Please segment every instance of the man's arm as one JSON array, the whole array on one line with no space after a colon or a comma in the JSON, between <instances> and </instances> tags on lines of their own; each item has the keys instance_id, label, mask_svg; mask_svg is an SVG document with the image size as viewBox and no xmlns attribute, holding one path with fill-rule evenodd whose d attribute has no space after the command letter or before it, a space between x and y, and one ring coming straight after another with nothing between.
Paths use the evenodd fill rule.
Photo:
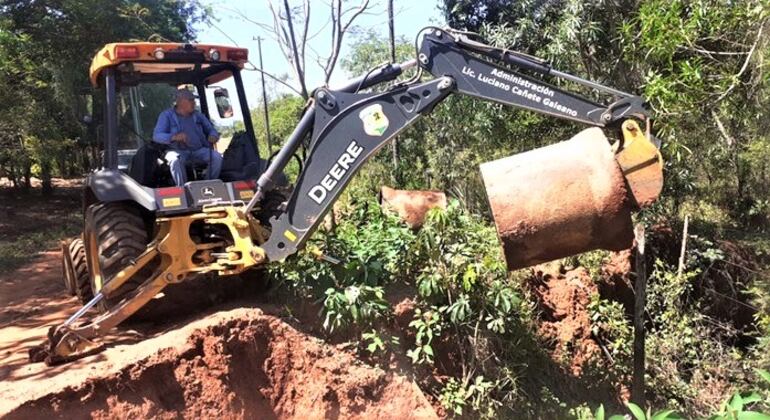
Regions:
<instances>
[{"instance_id":1,"label":"man's arm","mask_svg":"<svg viewBox=\"0 0 770 420\"><path fill-rule=\"evenodd\" d=\"M158 143L167 145L171 143L172 137L175 133L171 133L171 122L167 111L164 111L159 114L157 122L153 132L153 141Z\"/></svg>"},{"instance_id":2,"label":"man's arm","mask_svg":"<svg viewBox=\"0 0 770 420\"><path fill-rule=\"evenodd\" d=\"M207 138L215 137L218 140L220 137L220 135L207 117L201 113L199 113L199 119L202 123L202 127Z\"/></svg>"}]
</instances>

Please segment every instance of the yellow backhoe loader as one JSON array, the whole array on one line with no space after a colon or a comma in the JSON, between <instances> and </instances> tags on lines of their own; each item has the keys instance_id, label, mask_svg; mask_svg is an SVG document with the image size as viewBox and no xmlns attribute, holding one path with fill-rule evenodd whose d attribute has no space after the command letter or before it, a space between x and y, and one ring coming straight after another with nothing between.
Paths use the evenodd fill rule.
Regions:
<instances>
[{"instance_id":1,"label":"yellow backhoe loader","mask_svg":"<svg viewBox=\"0 0 770 420\"><path fill-rule=\"evenodd\" d=\"M382 65L338 88L320 87L315 90L298 124L281 149L267 161L260 160L240 74L249 53L244 49L214 45L159 43L110 43L95 55L91 69L91 83L102 93L104 146L102 167L88 175L84 192L84 231L82 237L63 244L67 288L80 296L85 305L61 325L51 327L47 341L29 352L31 360L57 364L100 350L97 338L133 314L171 284L180 283L201 274L242 275L268 263L282 261L302 248L353 176L377 150L452 94L462 94L585 124L592 127L569 141L481 166L508 265L512 269L596 248L629 247L630 213L656 200L662 185L662 160L650 131L651 119L643 98L555 70L547 62L518 52L496 48L468 33L428 26L418 33L414 60ZM182 186L174 185L162 160L162 152L147 133L162 106L168 106L168 92L183 84L195 87L201 112L209 117L209 103L214 102L221 118L234 115L225 83L234 83L246 132L236 136L225 151L221 179L207 180L195 175L201 168L187 168L190 181ZM282 170L295 157L302 163L294 184L289 186ZM544 81L559 80L593 93L594 101ZM565 252L546 248L543 238L563 236ZM543 199L555 200L564 211L546 211L536 203ZM88 323L78 322L94 306L103 313ZM414 77L398 79L409 68L417 68ZM612 133L620 140L612 146L603 133ZM562 172L556 171L546 163L558 159ZM296 157L303 146L307 152L303 160Z\"/></svg>"}]
</instances>

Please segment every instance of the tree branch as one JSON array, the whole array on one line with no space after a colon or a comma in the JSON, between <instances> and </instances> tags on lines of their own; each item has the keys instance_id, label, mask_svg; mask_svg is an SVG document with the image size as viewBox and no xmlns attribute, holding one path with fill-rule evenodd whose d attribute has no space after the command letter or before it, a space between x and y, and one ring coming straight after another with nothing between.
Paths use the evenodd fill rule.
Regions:
<instances>
[{"instance_id":1,"label":"tree branch","mask_svg":"<svg viewBox=\"0 0 770 420\"><path fill-rule=\"evenodd\" d=\"M715 102L720 102L738 85L740 77L742 76L747 69L751 59L762 36L762 32L764 28L764 21L760 25L755 41L752 46L747 55L746 59L743 64L739 72L734 76L734 80L727 90L720 95Z\"/></svg>"},{"instance_id":2,"label":"tree branch","mask_svg":"<svg viewBox=\"0 0 770 420\"><path fill-rule=\"evenodd\" d=\"M302 47L301 46L302 63L303 69L306 69L306 64L305 55L308 33L310 17L310 5L309 0L305 0L303 4L304 16L304 26L301 39Z\"/></svg>"},{"instance_id":3,"label":"tree branch","mask_svg":"<svg viewBox=\"0 0 770 420\"><path fill-rule=\"evenodd\" d=\"M250 60L247 61L251 68L245 68L245 70L250 71L257 71L261 73L283 85L299 95L301 95L301 92L276 76L259 68ZM240 46L237 42L217 25L210 20L208 20L207 23L218 31L229 40L232 44L236 46Z\"/></svg>"},{"instance_id":4,"label":"tree branch","mask_svg":"<svg viewBox=\"0 0 770 420\"><path fill-rule=\"evenodd\" d=\"M722 135L728 147L732 147L735 142L734 138L728 133L722 122L716 112L712 108L711 114L715 121L718 129Z\"/></svg>"},{"instance_id":5,"label":"tree branch","mask_svg":"<svg viewBox=\"0 0 770 420\"><path fill-rule=\"evenodd\" d=\"M288 34L293 55L295 69L297 73L303 98L307 100L309 96L306 87L304 71L300 61L299 51L297 46L293 24L291 11L287 0L283 0L284 7L286 12L286 20L288 28ZM306 21L310 17L305 17Z\"/></svg>"},{"instance_id":6,"label":"tree branch","mask_svg":"<svg viewBox=\"0 0 770 420\"><path fill-rule=\"evenodd\" d=\"M337 0L336 19L334 16L332 21L336 21L336 28L334 32L332 52L327 64L324 69L325 77L325 83L328 84L339 57L340 52L344 35L348 30L352 24L362 13L366 11L369 5L369 0L363 0L359 6L345 24L342 23L345 14L352 9L344 12L342 11L341 0ZM332 12L334 15L335 11Z\"/></svg>"}]
</instances>

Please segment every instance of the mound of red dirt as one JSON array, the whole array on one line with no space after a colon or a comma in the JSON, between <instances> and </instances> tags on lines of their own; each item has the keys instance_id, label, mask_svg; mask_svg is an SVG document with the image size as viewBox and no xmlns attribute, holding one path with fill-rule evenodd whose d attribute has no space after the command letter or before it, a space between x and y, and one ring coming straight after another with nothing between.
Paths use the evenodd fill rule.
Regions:
<instances>
[{"instance_id":1,"label":"mound of red dirt","mask_svg":"<svg viewBox=\"0 0 770 420\"><path fill-rule=\"evenodd\" d=\"M178 330L173 340L164 340L163 336L152 338L148 344L156 346L165 341L176 341L182 344L160 350L138 361L79 383L74 383L25 402L8 413L7 418L83 417L106 418L152 417L167 418L318 418L325 417L364 418L436 418L435 412L416 384L404 377L361 363L350 353L299 332L276 317L264 314L261 310L242 308L213 314L183 329L188 332L187 340L179 340Z\"/></svg>"},{"instance_id":2,"label":"mound of red dirt","mask_svg":"<svg viewBox=\"0 0 770 420\"><path fill-rule=\"evenodd\" d=\"M579 268L562 273L562 267L557 264L547 264L534 267L535 274L530 285L536 297L541 316L539 335L553 344L551 357L558 362L566 362L571 373L576 376L580 375L586 363L592 358L599 355L600 349L591 333L591 321L588 306L593 295L598 293L598 288L584 268Z\"/></svg>"}]
</instances>

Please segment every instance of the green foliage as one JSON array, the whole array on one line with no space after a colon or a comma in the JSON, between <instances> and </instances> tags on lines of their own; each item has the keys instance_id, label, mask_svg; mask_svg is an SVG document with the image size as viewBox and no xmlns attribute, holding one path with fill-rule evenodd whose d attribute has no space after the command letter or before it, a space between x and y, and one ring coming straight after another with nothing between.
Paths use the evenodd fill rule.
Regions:
<instances>
[{"instance_id":1,"label":"green foliage","mask_svg":"<svg viewBox=\"0 0 770 420\"><path fill-rule=\"evenodd\" d=\"M364 326L370 325L374 321L384 316L388 308L387 302L383 299L384 293L382 287L360 286L351 285L340 291L334 288L326 289L323 310L325 317L323 327L332 332L337 329L346 327L354 323Z\"/></svg>"},{"instance_id":2,"label":"green foliage","mask_svg":"<svg viewBox=\"0 0 770 420\"><path fill-rule=\"evenodd\" d=\"M469 405L475 413L481 414L485 417L493 417L496 409L494 402L490 400L490 393L495 389L496 384L487 380L482 376L477 376L472 382L466 383L460 383L454 378L450 378L444 386L439 397L439 401L443 407L455 415L462 416L464 408Z\"/></svg>"},{"instance_id":3,"label":"green foliage","mask_svg":"<svg viewBox=\"0 0 770 420\"><path fill-rule=\"evenodd\" d=\"M770 382L770 374L766 370L756 369L756 374L763 382L762 391L757 390L746 392L736 392L720 404L718 411L707 417L711 420L769 420L770 416L766 410L770 410L770 393L768 389ZM673 420L682 418L672 409L659 410L653 414L651 408L644 410L636 404L628 402L626 406L635 420L664 420L669 419ZM593 420L605 420L605 415L604 405L600 405L593 414ZM620 415L609 416L609 420L620 420L628 417Z\"/></svg>"},{"instance_id":4,"label":"green foliage","mask_svg":"<svg viewBox=\"0 0 770 420\"><path fill-rule=\"evenodd\" d=\"M657 412L653 414L649 409L645 411L636 404L630 402L625 405L635 420L677 420L682 419L672 410L665 410ZM593 419L598 420L605 420L605 413L604 406L601 404L593 414ZM629 418L628 416L616 415L609 416L608 420L620 420Z\"/></svg>"},{"instance_id":5,"label":"green foliage","mask_svg":"<svg viewBox=\"0 0 770 420\"><path fill-rule=\"evenodd\" d=\"M52 174L66 175L81 174L90 169L92 159L98 155L97 131L79 124L84 109L81 89L89 86L88 69L94 53L107 42L149 40L192 41L197 36L193 26L206 16L207 10L196 1L189 2L180 0L162 1L138 0L126 1L67 0L58 2L6 2L0 5L0 176L8 176L15 185L29 185L29 177L35 175L43 177L44 188L49 187ZM32 174L33 164L40 172Z\"/></svg>"},{"instance_id":6,"label":"green foliage","mask_svg":"<svg viewBox=\"0 0 770 420\"><path fill-rule=\"evenodd\" d=\"M288 138L298 123L305 105L305 101L301 97L285 94L276 98L272 98L268 103L268 108L270 121L271 141L272 150L268 151L265 126L264 113L264 108L261 102L255 107L251 109L250 113L254 128L255 136L259 141L259 147L261 155L266 158L275 151L279 150L284 141ZM238 121L234 127L234 131L240 131L244 130L242 122Z\"/></svg>"},{"instance_id":7,"label":"green foliage","mask_svg":"<svg viewBox=\"0 0 770 420\"><path fill-rule=\"evenodd\" d=\"M759 256L770 255L767 243L769 184L767 119L763 117L770 98L764 60L768 53L767 2L752 0L738 3L647 0L634 3L564 1L556 2L443 0L442 9L450 26L478 31L494 44L547 58L558 69L647 97L653 109L654 129L663 142L666 180L663 200L639 218L648 225L691 217L691 234L683 272L679 273L671 249L653 249L648 287L647 324L648 383L652 407L668 407L689 417L708 416L725 396L747 384L750 368L765 360L770 326L770 294L763 269L749 267L730 285L743 294L746 286L756 297L758 336L755 347L734 344L746 338L711 311L714 300L708 287L715 268L731 263L717 239L736 232L752 236L752 249ZM521 329L516 316L532 317L519 303L519 288L505 271L489 219L486 199L477 171L468 170L479 163L565 140L582 127L548 117L464 97L450 97L430 115L399 135L400 162L394 167L389 154L378 154L358 175L344 201L351 205L337 229L339 239L322 234L327 249L345 257L344 268L297 267L307 276L345 287L359 283L374 287L403 281L415 285L418 314L409 328L419 340L404 343L415 363L428 365L438 358L444 342L457 343L462 356L463 376L447 382L438 394L448 411L468 413L467 387L480 372L493 383L488 401L516 401L508 387L517 373L515 350L508 351ZM374 207L351 201L395 180L398 187L442 189L457 200L445 211L433 211L419 233L400 231ZM595 297L591 300L592 333L614 360L597 366L609 380L626 383L630 371L632 325L626 311L617 301ZM350 74L360 74L389 58L386 40L368 32L358 40L342 64ZM592 252L568 260L568 266L584 266L598 282L606 252ZM550 79L552 83L603 102L611 99L567 82ZM642 410L643 418L673 418L673 411ZM412 56L411 43L398 41L398 60ZM562 406L561 395L545 395L541 404ZM481 360L497 360L499 370L488 369ZM383 351L374 336L367 339L375 351ZM630 413L639 418L640 410L629 406Z\"/></svg>"},{"instance_id":8,"label":"green foliage","mask_svg":"<svg viewBox=\"0 0 770 420\"><path fill-rule=\"evenodd\" d=\"M421 309L416 309L414 318L408 326L416 331L415 340L415 348L408 350L406 354L410 357L413 363L418 364L424 364L422 363L433 364L434 352L432 345L433 339L441 334L442 326L440 315L435 311L426 311L424 314Z\"/></svg>"},{"instance_id":9,"label":"green foliage","mask_svg":"<svg viewBox=\"0 0 770 420\"><path fill-rule=\"evenodd\" d=\"M0 274L10 272L28 261L42 250L54 248L62 238L71 237L81 232L82 226L82 217L77 211L73 211L62 218L57 219L56 223L51 223L50 228L26 234L22 237L16 238L12 241L0 241Z\"/></svg>"},{"instance_id":10,"label":"green foliage","mask_svg":"<svg viewBox=\"0 0 770 420\"><path fill-rule=\"evenodd\" d=\"M655 391L655 406L665 405L684 413L697 413L702 416L718 402L714 400L719 394L707 397L702 392L703 388L722 387L726 390L746 383L747 367L740 352L728 344L735 339L736 332L713 318L706 312L707 298L695 299L694 285L704 265L720 257L719 253L710 248L711 244L707 241L692 241L693 251L689 254L695 257L689 260L687 267L681 274L673 267L660 260L656 261L648 283L647 298L647 312L655 315L646 342L647 358L656 362L649 364L647 382L649 388Z\"/></svg>"},{"instance_id":11,"label":"green foliage","mask_svg":"<svg viewBox=\"0 0 770 420\"><path fill-rule=\"evenodd\" d=\"M398 346L400 342L399 338L395 336L384 337L375 330L371 330L362 334L362 338L367 350L371 354L375 354L384 352L392 347Z\"/></svg>"},{"instance_id":12,"label":"green foliage","mask_svg":"<svg viewBox=\"0 0 770 420\"><path fill-rule=\"evenodd\" d=\"M323 303L324 327L330 332L348 328L367 329L361 336L369 353L378 354L386 350L401 351L417 365L432 365L441 350L447 346L460 346L468 372L483 372L480 358L490 357L484 351L503 352L499 339L516 331L516 314L521 300L509 280L501 258L494 229L479 218L470 214L453 201L446 210L435 209L430 212L421 230L415 233L394 216L383 210L374 202L355 202L353 207L342 209L334 234L321 230L312 238L310 246L324 248L324 252L342 260L340 265L321 264L307 252L281 264L270 267L271 274L284 281L300 296L317 299ZM415 340L395 346L392 338L372 327L388 318L390 309L383 300L383 288L395 283L407 282L413 278L418 292L414 316L408 326ZM460 378L464 385L462 397L475 412L488 412L498 406L494 398L509 380L505 371L496 370L484 379L477 379L478 374ZM484 346L479 344L494 338L495 342Z\"/></svg>"},{"instance_id":13,"label":"green foliage","mask_svg":"<svg viewBox=\"0 0 770 420\"><path fill-rule=\"evenodd\" d=\"M632 350L633 330L632 326L625 314L625 310L623 306L620 302L601 299L599 295L592 295L588 308L591 318L592 332L605 346L615 361L614 365L623 368L628 369L633 354Z\"/></svg>"},{"instance_id":14,"label":"green foliage","mask_svg":"<svg viewBox=\"0 0 770 420\"><path fill-rule=\"evenodd\" d=\"M735 419L742 420L770 420L770 374L767 370L761 369L756 369L755 372L761 381L761 385L762 390L757 390L746 392L736 392L721 404L718 412L710 417L711 420L731 420Z\"/></svg>"},{"instance_id":15,"label":"green foliage","mask_svg":"<svg viewBox=\"0 0 770 420\"><path fill-rule=\"evenodd\" d=\"M352 52L340 61L341 66L351 78L363 75L373 67L391 61L390 50L390 46L388 40L382 37L375 30L369 30L357 35L351 45ZM395 40L395 50L396 62L402 62L414 57L414 48L412 43L405 38L400 37Z\"/></svg>"}]
</instances>

